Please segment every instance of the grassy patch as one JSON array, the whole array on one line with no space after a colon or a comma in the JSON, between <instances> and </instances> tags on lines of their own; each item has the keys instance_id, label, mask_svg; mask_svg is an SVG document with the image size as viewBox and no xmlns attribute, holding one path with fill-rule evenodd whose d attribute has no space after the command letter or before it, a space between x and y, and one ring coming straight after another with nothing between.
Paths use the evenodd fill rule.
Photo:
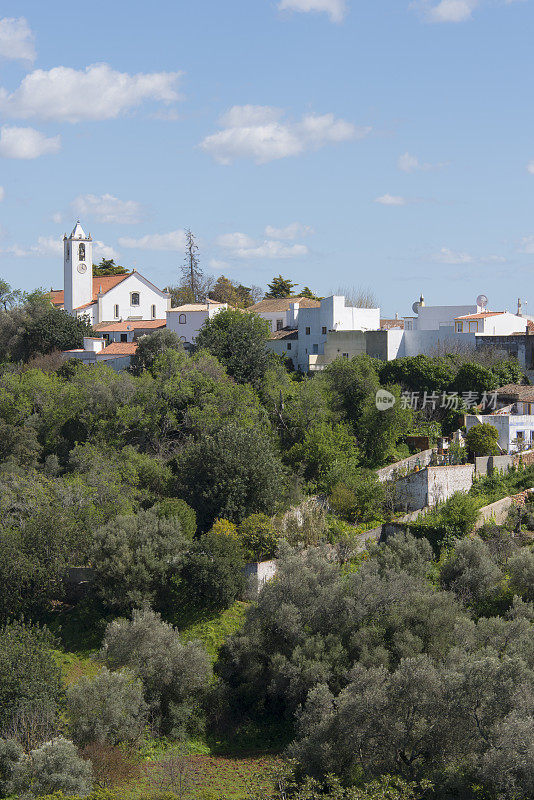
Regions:
<instances>
[{"instance_id":1,"label":"grassy patch","mask_svg":"<svg viewBox=\"0 0 534 800\"><path fill-rule=\"evenodd\" d=\"M143 789L160 787L176 791L179 786L180 796L197 800L246 800L256 793L260 793L267 798L274 795L274 778L281 765L281 760L268 756L240 758L225 758L207 755L176 755L145 765L146 778L130 792L132 797L142 797ZM174 781L178 786L173 786Z\"/></svg>"},{"instance_id":2,"label":"grassy patch","mask_svg":"<svg viewBox=\"0 0 534 800\"><path fill-rule=\"evenodd\" d=\"M185 620L176 620L175 622L180 628L180 635L184 641L200 640L204 645L211 659L215 661L220 648L227 638L240 629L243 624L248 603L236 601L231 607L221 612L204 612L200 618Z\"/></svg>"},{"instance_id":3,"label":"grassy patch","mask_svg":"<svg viewBox=\"0 0 534 800\"><path fill-rule=\"evenodd\" d=\"M58 650L54 650L54 655L62 671L63 681L67 686L78 681L81 677L94 677L102 667L97 663L88 655L81 655L73 653L66 653Z\"/></svg>"}]
</instances>

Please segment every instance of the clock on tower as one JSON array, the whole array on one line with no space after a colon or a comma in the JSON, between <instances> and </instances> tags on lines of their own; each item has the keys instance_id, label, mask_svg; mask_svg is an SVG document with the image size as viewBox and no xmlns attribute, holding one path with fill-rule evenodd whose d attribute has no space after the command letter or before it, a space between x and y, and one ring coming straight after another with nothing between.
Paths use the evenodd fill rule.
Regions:
<instances>
[{"instance_id":1,"label":"clock on tower","mask_svg":"<svg viewBox=\"0 0 534 800\"><path fill-rule=\"evenodd\" d=\"M78 220L70 236L64 236L64 308L70 313L76 313L77 309L93 301L92 254L92 240L90 235L86 235Z\"/></svg>"}]
</instances>

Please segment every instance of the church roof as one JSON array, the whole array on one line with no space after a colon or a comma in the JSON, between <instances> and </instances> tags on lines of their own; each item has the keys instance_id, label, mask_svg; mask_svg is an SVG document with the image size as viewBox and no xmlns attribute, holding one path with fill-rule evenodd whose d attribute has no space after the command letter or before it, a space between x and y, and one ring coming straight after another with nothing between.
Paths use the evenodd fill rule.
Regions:
<instances>
[{"instance_id":1,"label":"church roof","mask_svg":"<svg viewBox=\"0 0 534 800\"><path fill-rule=\"evenodd\" d=\"M71 234L70 238L75 239L84 239L88 238L85 233L79 221L80 220L78 220Z\"/></svg>"},{"instance_id":2,"label":"church roof","mask_svg":"<svg viewBox=\"0 0 534 800\"><path fill-rule=\"evenodd\" d=\"M123 275L113 276L107 276L93 277L93 295L92 300L79 308L89 307L97 301L99 293L105 294L124 280L130 276L133 272L129 272ZM64 290L51 290L49 294L50 300L54 306L64 306Z\"/></svg>"}]
</instances>

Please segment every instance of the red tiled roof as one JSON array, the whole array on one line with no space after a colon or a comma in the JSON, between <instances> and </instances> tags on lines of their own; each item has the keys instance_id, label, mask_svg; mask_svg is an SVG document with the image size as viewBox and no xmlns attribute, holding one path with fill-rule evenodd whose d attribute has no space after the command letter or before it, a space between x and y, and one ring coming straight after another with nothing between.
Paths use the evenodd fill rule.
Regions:
<instances>
[{"instance_id":1,"label":"red tiled roof","mask_svg":"<svg viewBox=\"0 0 534 800\"><path fill-rule=\"evenodd\" d=\"M95 331L102 332L125 332L129 330L142 329L155 329L167 326L166 325L166 319L155 319L153 320L129 320L113 322L103 322L93 327Z\"/></svg>"},{"instance_id":2,"label":"red tiled roof","mask_svg":"<svg viewBox=\"0 0 534 800\"><path fill-rule=\"evenodd\" d=\"M292 329L286 327L277 331L271 333L268 340L285 340L289 339L294 340L298 340L298 330Z\"/></svg>"},{"instance_id":3,"label":"red tiled roof","mask_svg":"<svg viewBox=\"0 0 534 800\"><path fill-rule=\"evenodd\" d=\"M267 298L247 308L245 311L259 313L271 313L288 311L292 303L299 303L299 308L316 308L320 307L320 301L312 300L308 298L298 296L296 297L283 298L279 299Z\"/></svg>"},{"instance_id":4,"label":"red tiled roof","mask_svg":"<svg viewBox=\"0 0 534 800\"><path fill-rule=\"evenodd\" d=\"M454 318L457 320L474 320L485 319L485 318L504 314L504 311L500 311L498 312L480 312L473 314L465 315Z\"/></svg>"},{"instance_id":5,"label":"red tiled roof","mask_svg":"<svg viewBox=\"0 0 534 800\"><path fill-rule=\"evenodd\" d=\"M396 319L380 319L380 330L399 329L404 329L404 320Z\"/></svg>"},{"instance_id":6,"label":"red tiled roof","mask_svg":"<svg viewBox=\"0 0 534 800\"><path fill-rule=\"evenodd\" d=\"M110 344L102 351L96 354L98 356L125 356L134 355L138 346L137 342L115 342Z\"/></svg>"},{"instance_id":7,"label":"red tiled roof","mask_svg":"<svg viewBox=\"0 0 534 800\"><path fill-rule=\"evenodd\" d=\"M88 307L97 301L97 298L100 291L105 294L131 275L132 271L123 275L113 276L107 276L93 277L92 282L93 296L92 301L79 307L84 308ZM53 305L64 305L64 290L52 290L48 294Z\"/></svg>"}]
</instances>

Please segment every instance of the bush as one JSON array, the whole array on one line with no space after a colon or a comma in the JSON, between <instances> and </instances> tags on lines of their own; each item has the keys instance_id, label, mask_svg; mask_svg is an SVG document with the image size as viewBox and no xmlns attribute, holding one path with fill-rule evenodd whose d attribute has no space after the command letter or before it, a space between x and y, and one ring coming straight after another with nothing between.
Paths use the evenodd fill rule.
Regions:
<instances>
[{"instance_id":1,"label":"bush","mask_svg":"<svg viewBox=\"0 0 534 800\"><path fill-rule=\"evenodd\" d=\"M92 766L95 786L101 789L106 789L132 782L140 776L140 767L137 761L122 748L93 743L85 747L82 752L83 757L91 762ZM94 800L109 800L104 794Z\"/></svg>"},{"instance_id":2,"label":"bush","mask_svg":"<svg viewBox=\"0 0 534 800\"><path fill-rule=\"evenodd\" d=\"M384 485L378 481L376 474L370 471L360 470L346 480L337 484L333 489L329 502L333 511L346 521L354 523L367 522L375 519L380 516L383 510L382 506L385 495Z\"/></svg>"},{"instance_id":3,"label":"bush","mask_svg":"<svg viewBox=\"0 0 534 800\"><path fill-rule=\"evenodd\" d=\"M171 519L175 518L179 520L181 524L183 534L188 540L192 540L196 533L197 528L196 515L193 509L183 500L172 498L166 498L154 506L152 510L156 513L158 517L165 519Z\"/></svg>"},{"instance_id":4,"label":"bush","mask_svg":"<svg viewBox=\"0 0 534 800\"><path fill-rule=\"evenodd\" d=\"M499 433L496 427L487 423L481 423L470 428L465 437L467 447L471 457L495 455L499 454L500 450L497 444L499 437Z\"/></svg>"},{"instance_id":5,"label":"bush","mask_svg":"<svg viewBox=\"0 0 534 800\"><path fill-rule=\"evenodd\" d=\"M478 517L478 509L476 501L472 496L463 492L456 492L440 507L439 511L442 523L449 532L459 533L464 535L473 530Z\"/></svg>"},{"instance_id":6,"label":"bush","mask_svg":"<svg viewBox=\"0 0 534 800\"><path fill-rule=\"evenodd\" d=\"M197 732L201 724L200 705L210 677L209 659L203 647L197 642L183 644L177 631L169 624L164 622L158 614L149 610L133 611L132 620L120 619L108 624L104 638L101 657L110 668L128 667L138 675L143 683L145 698L155 721L162 732L178 738L187 734Z\"/></svg>"},{"instance_id":7,"label":"bush","mask_svg":"<svg viewBox=\"0 0 534 800\"><path fill-rule=\"evenodd\" d=\"M13 728L21 710L36 707L47 712L51 716L55 715L61 695L61 671L51 650L53 640L49 633L44 629L18 622L13 622L0 629L0 730L9 730Z\"/></svg>"},{"instance_id":8,"label":"bush","mask_svg":"<svg viewBox=\"0 0 534 800\"><path fill-rule=\"evenodd\" d=\"M5 797L13 793L13 768L23 755L23 750L20 744L16 741L12 739L0 739L0 796Z\"/></svg>"},{"instance_id":9,"label":"bush","mask_svg":"<svg viewBox=\"0 0 534 800\"><path fill-rule=\"evenodd\" d=\"M238 523L250 514L259 512L272 513L284 495L285 473L272 441L263 431L257 428L246 429L233 425L227 425L212 435L204 436L184 451L177 466L180 473L180 488L185 498L197 513L199 526L202 531L208 530L216 519L223 518Z\"/></svg>"},{"instance_id":10,"label":"bush","mask_svg":"<svg viewBox=\"0 0 534 800\"><path fill-rule=\"evenodd\" d=\"M81 745L93 742L100 744L117 745L124 742L132 742L138 739L143 729L146 717L146 705L143 698L143 685L141 681L126 670L112 673L104 667L94 678L84 677L67 689L67 701L74 741Z\"/></svg>"},{"instance_id":11,"label":"bush","mask_svg":"<svg viewBox=\"0 0 534 800\"><path fill-rule=\"evenodd\" d=\"M525 600L530 601L534 600L534 552L527 548L523 548L508 561L508 570L510 577L510 582L511 588Z\"/></svg>"},{"instance_id":12,"label":"bush","mask_svg":"<svg viewBox=\"0 0 534 800\"><path fill-rule=\"evenodd\" d=\"M242 521L239 527L239 534L241 542L245 550L246 558L254 561L261 561L275 557L278 544L278 535L275 529L271 518L264 514L253 514Z\"/></svg>"},{"instance_id":13,"label":"bush","mask_svg":"<svg viewBox=\"0 0 534 800\"><path fill-rule=\"evenodd\" d=\"M244 565L244 553L240 542L232 536L221 536L216 533L208 533L192 544L184 559L180 575L179 583L185 590L187 599L200 608L223 609L229 607L240 595L245 588Z\"/></svg>"},{"instance_id":14,"label":"bush","mask_svg":"<svg viewBox=\"0 0 534 800\"><path fill-rule=\"evenodd\" d=\"M180 519L176 516L165 518L150 510L131 515L118 517L98 530L94 535L91 563L95 571L95 588L100 599L107 607L120 611L127 611L146 602L161 604L170 574L179 563L187 544Z\"/></svg>"},{"instance_id":15,"label":"bush","mask_svg":"<svg viewBox=\"0 0 534 800\"><path fill-rule=\"evenodd\" d=\"M13 770L13 784L15 792L29 798L37 797L55 792L73 793L85 797L92 789L92 768L90 763L81 758L72 742L62 737L58 737L25 755L18 761Z\"/></svg>"}]
</instances>

